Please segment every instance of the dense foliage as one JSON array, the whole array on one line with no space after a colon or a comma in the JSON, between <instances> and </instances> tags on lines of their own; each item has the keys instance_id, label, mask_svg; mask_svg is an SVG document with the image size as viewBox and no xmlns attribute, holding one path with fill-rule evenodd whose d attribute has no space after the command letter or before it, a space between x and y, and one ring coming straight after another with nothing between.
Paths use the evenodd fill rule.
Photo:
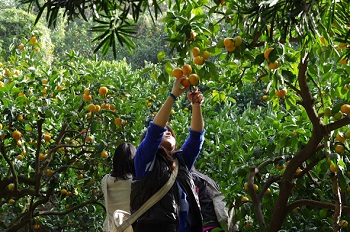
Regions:
<instances>
[{"instance_id":1,"label":"dense foliage","mask_svg":"<svg viewBox=\"0 0 350 232\"><path fill-rule=\"evenodd\" d=\"M347 1L272 1L187 1L170 1L162 19L166 43L168 50L157 52L157 62L145 62L144 68L135 70L128 62L102 61L94 56L90 59L83 58L73 51L56 59L52 65L46 63L32 48L39 47L44 50L40 36L36 42L24 43L24 49L17 49L21 40L14 39L9 48L9 55L1 58L0 107L0 143L1 163L0 196L2 208L0 225L8 231L33 228L60 230L67 225L77 231L100 230L104 215L100 191L100 178L108 171L114 147L123 140L137 144L139 137L168 93L175 68L189 64L200 77L199 87L204 93L206 100L202 110L205 116L206 139L202 153L196 164L197 168L217 180L225 194L228 205L235 214L231 220L243 231L325 231L345 229L349 220L349 144L350 133L349 74L349 22L350 6ZM185 99L179 99L170 120L180 142L186 137L189 114ZM14 36L31 42L32 31ZM109 89L107 96L98 93L101 85ZM88 107L92 103L101 107L91 114ZM52 24L54 15L51 11L48 18ZM199 55L193 52L194 47L199 49ZM108 14L99 8L97 13ZM135 44L126 39L131 48ZM146 56L151 53L151 49L144 52ZM137 20L141 11L134 14ZM110 47L104 44L103 51Z\"/></svg>"}]
</instances>

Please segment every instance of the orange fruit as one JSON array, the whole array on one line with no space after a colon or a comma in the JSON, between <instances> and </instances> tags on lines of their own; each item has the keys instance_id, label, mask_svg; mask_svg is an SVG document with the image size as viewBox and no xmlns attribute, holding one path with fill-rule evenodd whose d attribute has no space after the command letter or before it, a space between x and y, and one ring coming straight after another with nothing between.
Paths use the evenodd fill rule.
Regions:
<instances>
[{"instance_id":1,"label":"orange fruit","mask_svg":"<svg viewBox=\"0 0 350 232\"><path fill-rule=\"evenodd\" d=\"M235 44L233 44L229 46L225 46L225 47L228 52L232 52L237 48L233 45Z\"/></svg>"},{"instance_id":2,"label":"orange fruit","mask_svg":"<svg viewBox=\"0 0 350 232\"><path fill-rule=\"evenodd\" d=\"M340 111L335 113L334 112L333 119L337 121L338 120L340 120L343 116L343 115Z\"/></svg>"},{"instance_id":3,"label":"orange fruit","mask_svg":"<svg viewBox=\"0 0 350 232\"><path fill-rule=\"evenodd\" d=\"M13 191L15 187L16 186L12 183L10 183L11 184L8 184L7 188L9 189L7 190Z\"/></svg>"},{"instance_id":4,"label":"orange fruit","mask_svg":"<svg viewBox=\"0 0 350 232\"><path fill-rule=\"evenodd\" d=\"M206 60L210 57L210 52L206 50L206 51L203 52L203 59Z\"/></svg>"},{"instance_id":5,"label":"orange fruit","mask_svg":"<svg viewBox=\"0 0 350 232\"><path fill-rule=\"evenodd\" d=\"M87 136L85 141L88 143L90 143L94 141L94 137L90 135L88 136Z\"/></svg>"},{"instance_id":6,"label":"orange fruit","mask_svg":"<svg viewBox=\"0 0 350 232\"><path fill-rule=\"evenodd\" d=\"M250 199L246 197L242 197L241 200L241 202L245 203L243 202L248 202L249 200Z\"/></svg>"},{"instance_id":7,"label":"orange fruit","mask_svg":"<svg viewBox=\"0 0 350 232\"><path fill-rule=\"evenodd\" d=\"M115 107L112 105L110 105L109 108L111 111L115 111Z\"/></svg>"},{"instance_id":8,"label":"orange fruit","mask_svg":"<svg viewBox=\"0 0 350 232\"><path fill-rule=\"evenodd\" d=\"M110 105L107 103L103 103L101 106L102 109L109 109Z\"/></svg>"},{"instance_id":9,"label":"orange fruit","mask_svg":"<svg viewBox=\"0 0 350 232\"><path fill-rule=\"evenodd\" d=\"M204 63L204 58L200 56L196 56L198 57L195 57L193 61L194 61L195 64L199 65L203 65Z\"/></svg>"},{"instance_id":10,"label":"orange fruit","mask_svg":"<svg viewBox=\"0 0 350 232\"><path fill-rule=\"evenodd\" d=\"M265 192L266 196L267 195L271 194L271 190L272 189L268 188L267 189Z\"/></svg>"},{"instance_id":11,"label":"orange fruit","mask_svg":"<svg viewBox=\"0 0 350 232\"><path fill-rule=\"evenodd\" d=\"M189 87L190 85L189 79L188 78L184 78L186 79L181 80L181 85L185 87Z\"/></svg>"},{"instance_id":12,"label":"orange fruit","mask_svg":"<svg viewBox=\"0 0 350 232\"><path fill-rule=\"evenodd\" d=\"M283 170L284 169L284 165L282 164L277 164L276 167L278 170Z\"/></svg>"},{"instance_id":13,"label":"orange fruit","mask_svg":"<svg viewBox=\"0 0 350 232\"><path fill-rule=\"evenodd\" d=\"M101 157L106 158L104 157L108 157L108 153L106 151L102 151L101 153Z\"/></svg>"},{"instance_id":14,"label":"orange fruit","mask_svg":"<svg viewBox=\"0 0 350 232\"><path fill-rule=\"evenodd\" d=\"M36 224L32 227L36 230L40 229L40 225L38 224Z\"/></svg>"},{"instance_id":15,"label":"orange fruit","mask_svg":"<svg viewBox=\"0 0 350 232\"><path fill-rule=\"evenodd\" d=\"M278 68L278 62L276 61L274 62L270 62L268 63L268 67L272 70L273 70Z\"/></svg>"},{"instance_id":16,"label":"orange fruit","mask_svg":"<svg viewBox=\"0 0 350 232\"><path fill-rule=\"evenodd\" d=\"M224 45L226 48L232 46L234 46L234 42L232 38L225 38L224 41Z\"/></svg>"},{"instance_id":17,"label":"orange fruit","mask_svg":"<svg viewBox=\"0 0 350 232\"><path fill-rule=\"evenodd\" d=\"M192 53L194 57L196 57L200 55L200 49L197 47L193 47L192 49Z\"/></svg>"},{"instance_id":18,"label":"orange fruit","mask_svg":"<svg viewBox=\"0 0 350 232\"><path fill-rule=\"evenodd\" d=\"M343 228L347 228L348 226L348 222L346 220L342 220L341 219L340 224Z\"/></svg>"},{"instance_id":19,"label":"orange fruit","mask_svg":"<svg viewBox=\"0 0 350 232\"><path fill-rule=\"evenodd\" d=\"M62 195L67 195L68 191L65 189L61 189L60 192Z\"/></svg>"},{"instance_id":20,"label":"orange fruit","mask_svg":"<svg viewBox=\"0 0 350 232\"><path fill-rule=\"evenodd\" d=\"M264 53L264 58L267 60L269 60L269 56L270 52L275 48L268 48Z\"/></svg>"},{"instance_id":21,"label":"orange fruit","mask_svg":"<svg viewBox=\"0 0 350 232\"><path fill-rule=\"evenodd\" d=\"M350 105L348 104L343 104L340 109L342 113L349 114L350 114Z\"/></svg>"},{"instance_id":22,"label":"orange fruit","mask_svg":"<svg viewBox=\"0 0 350 232\"><path fill-rule=\"evenodd\" d=\"M89 95L90 93L89 89L87 88L85 89L84 90L84 95Z\"/></svg>"},{"instance_id":23,"label":"orange fruit","mask_svg":"<svg viewBox=\"0 0 350 232\"><path fill-rule=\"evenodd\" d=\"M182 77L183 76L183 72L182 69L178 68L174 68L172 72L173 76L178 79Z\"/></svg>"},{"instance_id":24,"label":"orange fruit","mask_svg":"<svg viewBox=\"0 0 350 232\"><path fill-rule=\"evenodd\" d=\"M18 47L19 50L24 50L24 45L23 44L19 44Z\"/></svg>"},{"instance_id":25,"label":"orange fruit","mask_svg":"<svg viewBox=\"0 0 350 232\"><path fill-rule=\"evenodd\" d=\"M85 95L84 93L83 98L85 101L89 101L92 100L92 96L89 94L90 95Z\"/></svg>"},{"instance_id":26,"label":"orange fruit","mask_svg":"<svg viewBox=\"0 0 350 232\"><path fill-rule=\"evenodd\" d=\"M268 98L268 96L267 95L263 95L262 99L263 97L263 100L267 100Z\"/></svg>"},{"instance_id":27,"label":"orange fruit","mask_svg":"<svg viewBox=\"0 0 350 232\"><path fill-rule=\"evenodd\" d=\"M36 36L32 36L30 39L30 43L35 44L37 43L37 39Z\"/></svg>"},{"instance_id":28,"label":"orange fruit","mask_svg":"<svg viewBox=\"0 0 350 232\"><path fill-rule=\"evenodd\" d=\"M94 113L95 112L99 112L101 110L101 106L99 105L95 105Z\"/></svg>"},{"instance_id":29,"label":"orange fruit","mask_svg":"<svg viewBox=\"0 0 350 232\"><path fill-rule=\"evenodd\" d=\"M339 134L339 132L336 136L336 138L339 142L343 143L347 140L346 139L343 135L344 134Z\"/></svg>"},{"instance_id":30,"label":"orange fruit","mask_svg":"<svg viewBox=\"0 0 350 232\"><path fill-rule=\"evenodd\" d=\"M199 76L196 74L191 74L188 78L191 85L195 86L196 85L199 83Z\"/></svg>"},{"instance_id":31,"label":"orange fruit","mask_svg":"<svg viewBox=\"0 0 350 232\"><path fill-rule=\"evenodd\" d=\"M332 164L330 164L330 171L334 173L335 172L339 171L339 167Z\"/></svg>"},{"instance_id":32,"label":"orange fruit","mask_svg":"<svg viewBox=\"0 0 350 232\"><path fill-rule=\"evenodd\" d=\"M8 202L10 204L12 204L16 201L13 199L9 199Z\"/></svg>"},{"instance_id":33,"label":"orange fruit","mask_svg":"<svg viewBox=\"0 0 350 232\"><path fill-rule=\"evenodd\" d=\"M21 132L17 131L19 130L14 130L16 131L13 131L12 136L14 139L18 141L19 140L23 137L22 136Z\"/></svg>"},{"instance_id":34,"label":"orange fruit","mask_svg":"<svg viewBox=\"0 0 350 232\"><path fill-rule=\"evenodd\" d=\"M99 92L99 94L104 95L105 95L109 92L108 91L107 87L100 87Z\"/></svg>"},{"instance_id":35,"label":"orange fruit","mask_svg":"<svg viewBox=\"0 0 350 232\"><path fill-rule=\"evenodd\" d=\"M46 174L49 176L53 176L51 175L55 172L53 170L49 169L47 169Z\"/></svg>"},{"instance_id":36,"label":"orange fruit","mask_svg":"<svg viewBox=\"0 0 350 232\"><path fill-rule=\"evenodd\" d=\"M9 68L4 68L5 74L6 75L10 75L10 73L11 73Z\"/></svg>"},{"instance_id":37,"label":"orange fruit","mask_svg":"<svg viewBox=\"0 0 350 232\"><path fill-rule=\"evenodd\" d=\"M187 76L192 73L192 69L191 65L187 64L186 64L182 66L182 71L184 76Z\"/></svg>"},{"instance_id":38,"label":"orange fruit","mask_svg":"<svg viewBox=\"0 0 350 232\"><path fill-rule=\"evenodd\" d=\"M248 183L246 181L244 184L244 189L247 190L248 190Z\"/></svg>"},{"instance_id":39,"label":"orange fruit","mask_svg":"<svg viewBox=\"0 0 350 232\"><path fill-rule=\"evenodd\" d=\"M45 134L43 138L46 142L50 141L51 137L49 134Z\"/></svg>"},{"instance_id":40,"label":"orange fruit","mask_svg":"<svg viewBox=\"0 0 350 232\"><path fill-rule=\"evenodd\" d=\"M93 104L89 104L88 107L88 111L93 112L95 111L95 105Z\"/></svg>"},{"instance_id":41,"label":"orange fruit","mask_svg":"<svg viewBox=\"0 0 350 232\"><path fill-rule=\"evenodd\" d=\"M299 168L296 170L296 174L299 175L302 171L303 170Z\"/></svg>"},{"instance_id":42,"label":"orange fruit","mask_svg":"<svg viewBox=\"0 0 350 232\"><path fill-rule=\"evenodd\" d=\"M237 36L232 39L234 43L235 47L237 47L241 45L243 41L241 37L239 36Z\"/></svg>"},{"instance_id":43,"label":"orange fruit","mask_svg":"<svg viewBox=\"0 0 350 232\"><path fill-rule=\"evenodd\" d=\"M340 154L342 154L345 150L344 146L340 144L337 144L335 147L335 151Z\"/></svg>"},{"instance_id":44,"label":"orange fruit","mask_svg":"<svg viewBox=\"0 0 350 232\"><path fill-rule=\"evenodd\" d=\"M114 121L114 123L118 126L119 126L123 123L122 122L121 118L116 118Z\"/></svg>"},{"instance_id":45,"label":"orange fruit","mask_svg":"<svg viewBox=\"0 0 350 232\"><path fill-rule=\"evenodd\" d=\"M284 98L286 96L287 92L287 90L286 89L282 89L280 90L276 90L275 92L276 96L280 98Z\"/></svg>"},{"instance_id":46,"label":"orange fruit","mask_svg":"<svg viewBox=\"0 0 350 232\"><path fill-rule=\"evenodd\" d=\"M46 159L46 155L42 153L40 153L39 156L39 160L43 160Z\"/></svg>"}]
</instances>

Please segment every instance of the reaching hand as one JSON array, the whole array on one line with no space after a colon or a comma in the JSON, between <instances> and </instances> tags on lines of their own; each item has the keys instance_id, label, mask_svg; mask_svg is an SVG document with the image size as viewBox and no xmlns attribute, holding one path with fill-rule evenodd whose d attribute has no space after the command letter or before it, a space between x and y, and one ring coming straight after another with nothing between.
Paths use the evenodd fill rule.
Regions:
<instances>
[{"instance_id":1,"label":"reaching hand","mask_svg":"<svg viewBox=\"0 0 350 232\"><path fill-rule=\"evenodd\" d=\"M176 97L180 96L182 93L186 91L189 87L184 87L181 85L181 81L187 77L183 77L176 79L173 85L171 93Z\"/></svg>"},{"instance_id":2,"label":"reaching hand","mask_svg":"<svg viewBox=\"0 0 350 232\"><path fill-rule=\"evenodd\" d=\"M193 91L189 91L187 94L188 101L189 100L192 104L193 105L202 105L203 101L204 101L204 97L200 91L197 90L199 89L194 89Z\"/></svg>"}]
</instances>

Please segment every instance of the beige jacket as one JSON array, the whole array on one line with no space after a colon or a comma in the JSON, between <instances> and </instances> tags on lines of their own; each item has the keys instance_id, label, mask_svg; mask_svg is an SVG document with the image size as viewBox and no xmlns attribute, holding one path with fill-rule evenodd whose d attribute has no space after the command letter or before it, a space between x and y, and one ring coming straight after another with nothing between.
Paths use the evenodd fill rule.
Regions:
<instances>
[{"instance_id":1,"label":"beige jacket","mask_svg":"<svg viewBox=\"0 0 350 232\"><path fill-rule=\"evenodd\" d=\"M108 174L103 177L102 182L102 189L104 196L105 206L107 211L107 215L104 224L104 231L110 231L113 224L113 214L115 210L123 210L130 213L130 198L132 178L125 180L121 179L117 179Z\"/></svg>"}]
</instances>

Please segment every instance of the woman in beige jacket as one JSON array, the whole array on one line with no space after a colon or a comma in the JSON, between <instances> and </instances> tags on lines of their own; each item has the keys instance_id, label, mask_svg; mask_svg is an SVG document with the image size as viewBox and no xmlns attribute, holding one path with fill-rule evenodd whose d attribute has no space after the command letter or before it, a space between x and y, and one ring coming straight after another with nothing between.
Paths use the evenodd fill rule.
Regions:
<instances>
[{"instance_id":1,"label":"woman in beige jacket","mask_svg":"<svg viewBox=\"0 0 350 232\"><path fill-rule=\"evenodd\" d=\"M105 205L107 214L106 218L104 222L104 231L108 232L113 231L114 223L113 217L113 213L117 210L122 210L130 214L130 199L131 185L134 169L133 159L135 155L136 151L135 146L129 143L121 143L115 151L113 159L113 169L111 174L107 174L103 177L102 182L102 189L104 196Z\"/></svg>"}]
</instances>

